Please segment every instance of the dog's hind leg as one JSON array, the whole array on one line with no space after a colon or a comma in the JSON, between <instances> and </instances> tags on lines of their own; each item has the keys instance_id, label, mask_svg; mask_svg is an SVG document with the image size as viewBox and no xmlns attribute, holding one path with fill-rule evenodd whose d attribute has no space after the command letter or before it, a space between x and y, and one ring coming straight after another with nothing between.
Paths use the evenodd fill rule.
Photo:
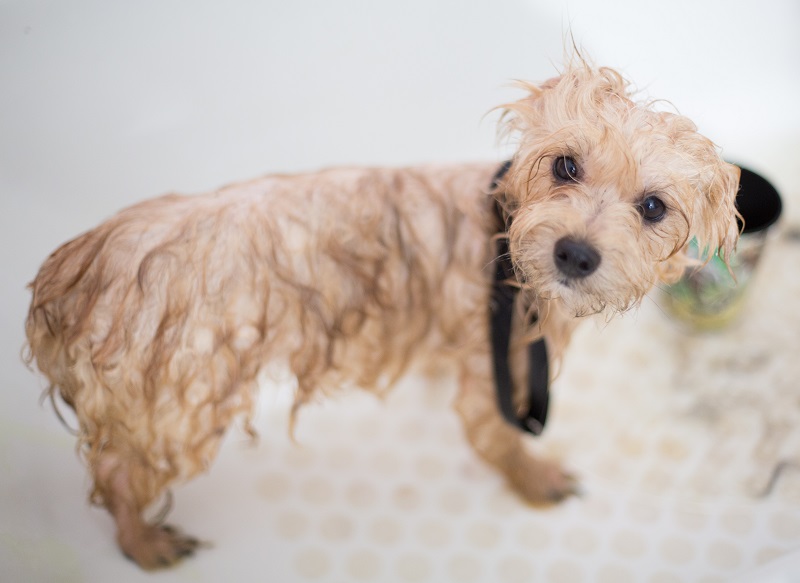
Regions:
<instances>
[{"instance_id":1,"label":"dog's hind leg","mask_svg":"<svg viewBox=\"0 0 800 583\"><path fill-rule=\"evenodd\" d=\"M142 499L142 491L148 490L161 481L155 470L111 450L106 448L96 459L93 465L93 470L95 481L95 492L115 520L117 531L117 541L123 553L144 569L150 570L168 567L185 557L192 555L201 544L197 539L187 536L171 526L159 524L148 524L142 517L143 510L150 501Z\"/></svg>"},{"instance_id":2,"label":"dog's hind leg","mask_svg":"<svg viewBox=\"0 0 800 583\"><path fill-rule=\"evenodd\" d=\"M556 462L537 457L525 447L524 434L503 419L497 404L491 375L488 369L488 359L477 356L470 360L471 366L465 366L460 375L459 389L455 405L464 425L467 438L478 454L486 461L500 469L515 490L527 501L535 505L552 504L578 492L575 479ZM487 360L484 367L475 364Z\"/></svg>"}]
</instances>

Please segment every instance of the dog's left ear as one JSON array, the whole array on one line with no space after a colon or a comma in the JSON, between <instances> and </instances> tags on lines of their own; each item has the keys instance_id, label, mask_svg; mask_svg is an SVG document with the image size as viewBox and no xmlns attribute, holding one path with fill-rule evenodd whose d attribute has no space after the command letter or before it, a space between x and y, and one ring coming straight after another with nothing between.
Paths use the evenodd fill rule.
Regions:
<instances>
[{"instance_id":1,"label":"dog's left ear","mask_svg":"<svg viewBox=\"0 0 800 583\"><path fill-rule=\"evenodd\" d=\"M696 225L696 236L701 250L706 249L712 254L716 248L720 256L727 263L736 247L741 228L741 218L736 208L735 201L739 187L740 169L735 165L720 161L710 172L712 173L705 186L701 186L702 207L694 219L700 223Z\"/></svg>"}]
</instances>

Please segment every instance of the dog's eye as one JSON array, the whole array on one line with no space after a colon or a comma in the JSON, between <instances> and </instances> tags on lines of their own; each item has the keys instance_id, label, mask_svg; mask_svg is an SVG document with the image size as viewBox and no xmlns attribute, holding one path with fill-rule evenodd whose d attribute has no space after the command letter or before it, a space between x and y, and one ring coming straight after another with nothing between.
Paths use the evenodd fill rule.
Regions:
<instances>
[{"instance_id":1,"label":"dog's eye","mask_svg":"<svg viewBox=\"0 0 800 583\"><path fill-rule=\"evenodd\" d=\"M662 200L655 196L648 196L639 206L640 212L645 220L651 222L657 222L662 220L666 213L666 206Z\"/></svg>"},{"instance_id":2,"label":"dog's eye","mask_svg":"<svg viewBox=\"0 0 800 583\"><path fill-rule=\"evenodd\" d=\"M573 158L565 156L563 156L556 159L553 166L553 174L560 180L565 181L576 180L579 170L577 165Z\"/></svg>"}]
</instances>

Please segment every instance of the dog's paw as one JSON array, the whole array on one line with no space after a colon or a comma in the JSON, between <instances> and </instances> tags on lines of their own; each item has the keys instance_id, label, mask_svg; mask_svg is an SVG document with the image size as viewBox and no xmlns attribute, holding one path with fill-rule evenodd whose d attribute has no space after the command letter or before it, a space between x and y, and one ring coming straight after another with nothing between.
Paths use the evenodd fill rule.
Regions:
<instances>
[{"instance_id":1,"label":"dog's paw","mask_svg":"<svg viewBox=\"0 0 800 583\"><path fill-rule=\"evenodd\" d=\"M536 506L545 506L558 503L571 496L577 496L581 493L578 481L573 474L563 469L561 465L553 461L540 459L527 454L512 468L508 468L507 476L512 486L525 501Z\"/></svg>"},{"instance_id":2,"label":"dog's paw","mask_svg":"<svg viewBox=\"0 0 800 583\"><path fill-rule=\"evenodd\" d=\"M145 570L153 570L166 568L172 566L184 558L191 556L201 547L205 545L196 538L185 535L175 528L168 525L159 525L142 528L133 536L121 536L119 542L125 556L136 563Z\"/></svg>"}]
</instances>

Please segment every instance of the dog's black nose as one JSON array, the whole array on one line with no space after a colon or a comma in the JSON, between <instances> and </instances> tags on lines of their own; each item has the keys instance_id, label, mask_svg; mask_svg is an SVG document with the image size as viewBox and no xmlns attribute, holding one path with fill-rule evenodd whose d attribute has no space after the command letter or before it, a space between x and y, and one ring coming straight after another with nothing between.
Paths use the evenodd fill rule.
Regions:
<instances>
[{"instance_id":1,"label":"dog's black nose","mask_svg":"<svg viewBox=\"0 0 800 583\"><path fill-rule=\"evenodd\" d=\"M587 277L595 271L601 262L601 257L595 248L586 242L573 239L568 237L564 237L557 241L554 248L554 260L556 266L562 274L570 278L577 279Z\"/></svg>"}]
</instances>

